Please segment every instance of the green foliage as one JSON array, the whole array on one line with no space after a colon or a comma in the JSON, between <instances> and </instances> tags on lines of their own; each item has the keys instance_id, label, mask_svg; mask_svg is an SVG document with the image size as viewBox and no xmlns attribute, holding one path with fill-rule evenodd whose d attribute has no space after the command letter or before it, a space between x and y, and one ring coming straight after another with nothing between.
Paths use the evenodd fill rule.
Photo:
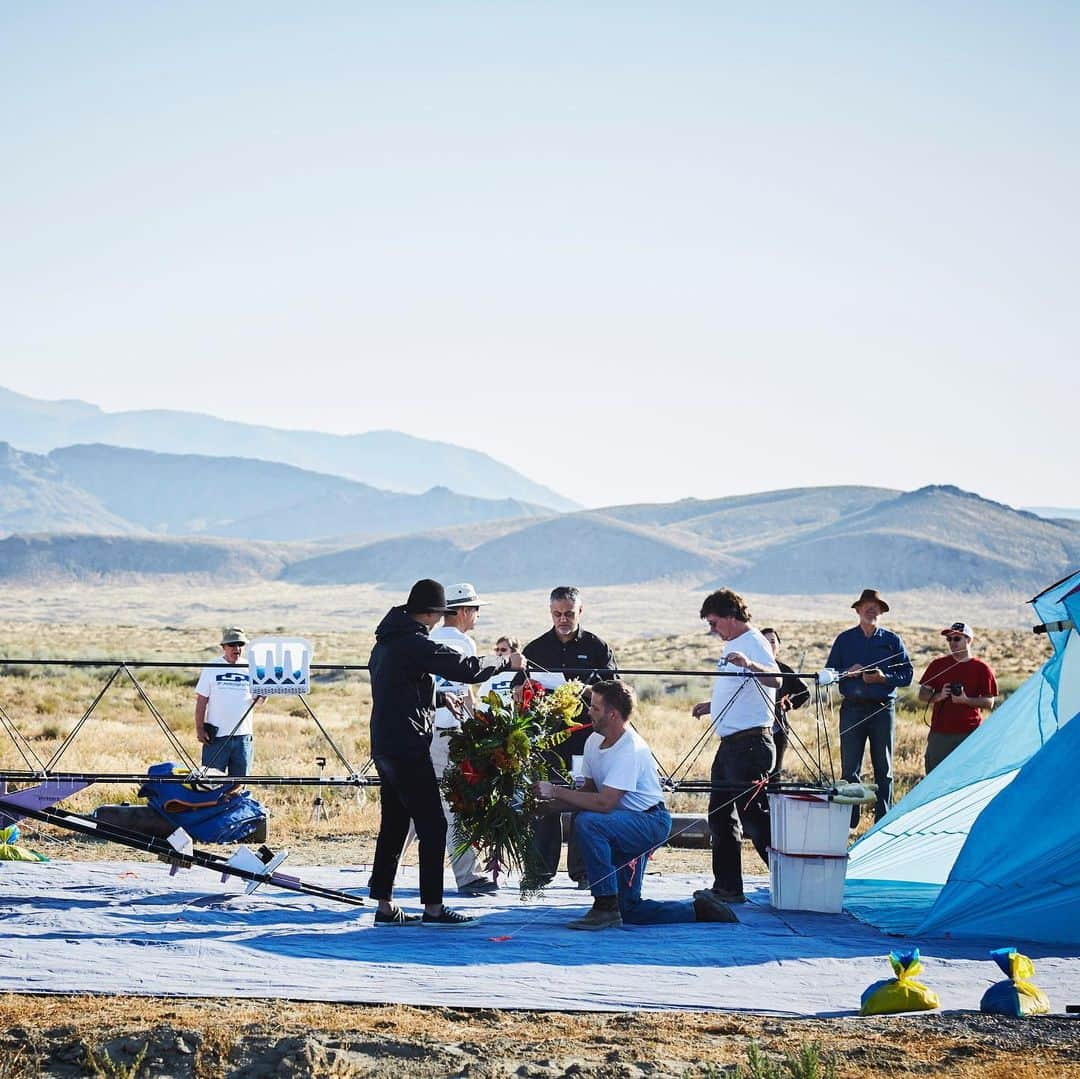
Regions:
<instances>
[{"instance_id":1,"label":"green foliage","mask_svg":"<svg viewBox=\"0 0 1080 1079\"><path fill-rule=\"evenodd\" d=\"M479 852L482 865L494 872L512 868L521 872L521 896L536 894L543 869L534 840L534 814L546 808L535 792L533 782L548 778L548 763L545 754L568 738L582 712L581 682L570 681L550 692L533 682L526 683L516 701L506 705L496 693L488 693L480 707L462 720L460 728L449 734L449 763L442 781L443 792L454 815L455 853L471 846Z\"/></svg>"},{"instance_id":2,"label":"green foliage","mask_svg":"<svg viewBox=\"0 0 1080 1079\"><path fill-rule=\"evenodd\" d=\"M136 675L144 686L173 687L189 689L194 689L198 680L199 672L192 672L186 669L174 668L164 668L159 670L152 670L136 671Z\"/></svg>"},{"instance_id":3,"label":"green foliage","mask_svg":"<svg viewBox=\"0 0 1080 1079\"><path fill-rule=\"evenodd\" d=\"M137 1079L147 1052L149 1043L147 1042L129 1064L123 1064L113 1060L106 1049L102 1048L95 1050L92 1046L86 1045L84 1063L87 1074L96 1079Z\"/></svg>"},{"instance_id":4,"label":"green foliage","mask_svg":"<svg viewBox=\"0 0 1080 1079\"><path fill-rule=\"evenodd\" d=\"M783 1060L773 1060L765 1052L757 1041L751 1041L747 1051L747 1066L738 1070L739 1079L836 1079L838 1073L835 1057L831 1055L823 1057L820 1044L816 1041L803 1042L797 1050L786 1052Z\"/></svg>"}]
</instances>

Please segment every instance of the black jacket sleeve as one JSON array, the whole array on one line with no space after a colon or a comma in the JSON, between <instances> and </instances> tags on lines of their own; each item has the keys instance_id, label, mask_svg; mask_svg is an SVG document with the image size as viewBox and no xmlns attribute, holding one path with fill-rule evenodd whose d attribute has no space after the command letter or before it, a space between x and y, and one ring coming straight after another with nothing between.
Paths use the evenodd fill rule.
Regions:
<instances>
[{"instance_id":1,"label":"black jacket sleeve","mask_svg":"<svg viewBox=\"0 0 1080 1079\"><path fill-rule=\"evenodd\" d=\"M417 635L411 643L414 653L414 659L419 669L427 673L440 676L450 681L471 684L484 682L494 675L510 668L509 658L497 656L468 657L445 645L432 641L425 636Z\"/></svg>"}]
</instances>

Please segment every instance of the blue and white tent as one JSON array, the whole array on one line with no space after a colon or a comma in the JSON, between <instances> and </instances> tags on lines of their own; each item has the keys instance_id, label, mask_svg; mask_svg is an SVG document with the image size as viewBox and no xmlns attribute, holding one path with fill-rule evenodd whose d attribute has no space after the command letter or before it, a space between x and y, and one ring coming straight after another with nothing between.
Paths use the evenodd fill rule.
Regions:
<instances>
[{"instance_id":1,"label":"blue and white tent","mask_svg":"<svg viewBox=\"0 0 1080 1079\"><path fill-rule=\"evenodd\" d=\"M1031 601L1042 624L1062 624L1049 632L1055 655L851 849L845 905L861 918L888 931L974 939L1021 940L1080 947L1080 722L1072 723L1080 712L1080 572L1075 572Z\"/></svg>"}]
</instances>

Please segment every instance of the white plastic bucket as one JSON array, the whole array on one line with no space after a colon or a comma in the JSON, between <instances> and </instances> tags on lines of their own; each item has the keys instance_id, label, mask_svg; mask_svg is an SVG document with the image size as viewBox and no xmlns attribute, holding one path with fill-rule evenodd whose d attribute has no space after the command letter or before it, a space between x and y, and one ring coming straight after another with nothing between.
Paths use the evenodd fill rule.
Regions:
<instances>
[{"instance_id":1,"label":"white plastic bucket","mask_svg":"<svg viewBox=\"0 0 1080 1079\"><path fill-rule=\"evenodd\" d=\"M777 851L790 854L845 855L847 851L851 812L851 806L829 801L826 797L807 794L768 794L771 825L771 847Z\"/></svg>"},{"instance_id":2,"label":"white plastic bucket","mask_svg":"<svg viewBox=\"0 0 1080 1079\"><path fill-rule=\"evenodd\" d=\"M793 855L770 850L769 855L771 904L775 909L838 913L842 911L848 855L835 856Z\"/></svg>"}]
</instances>

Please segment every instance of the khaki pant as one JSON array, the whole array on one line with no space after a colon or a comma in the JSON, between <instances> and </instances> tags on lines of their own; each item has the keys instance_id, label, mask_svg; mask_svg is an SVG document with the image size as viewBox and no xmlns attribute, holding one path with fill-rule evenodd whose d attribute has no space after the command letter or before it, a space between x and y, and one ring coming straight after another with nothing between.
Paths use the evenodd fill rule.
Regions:
<instances>
[{"instance_id":1,"label":"khaki pant","mask_svg":"<svg viewBox=\"0 0 1080 1079\"><path fill-rule=\"evenodd\" d=\"M456 859L451 856L457 844L454 833L453 815L440 789L440 797L447 824L446 852L450 859L458 888L484 876L477 864L476 853L471 847ZM442 778L449 764L449 730L441 728L434 728L431 746L431 758L437 780L441 783ZM406 850L412 842L416 834L414 827L411 823L406 842Z\"/></svg>"}]
</instances>

